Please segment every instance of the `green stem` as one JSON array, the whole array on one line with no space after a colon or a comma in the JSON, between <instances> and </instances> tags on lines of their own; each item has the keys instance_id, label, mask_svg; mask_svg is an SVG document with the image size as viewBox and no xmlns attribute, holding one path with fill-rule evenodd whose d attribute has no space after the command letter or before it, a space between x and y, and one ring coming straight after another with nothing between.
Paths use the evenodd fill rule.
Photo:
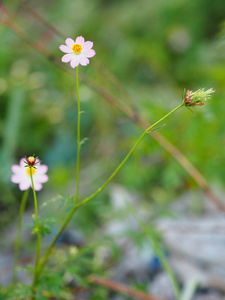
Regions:
<instances>
[{"instance_id":1,"label":"green stem","mask_svg":"<svg viewBox=\"0 0 225 300\"><path fill-rule=\"evenodd\" d=\"M165 255L163 251L160 247L158 243L153 239L153 248L161 263L164 269L168 276L173 287L174 292L177 300L180 300L181 298L181 293L180 289L179 284L173 271L168 261L167 260ZM143 227L142 230L144 231Z\"/></svg>"},{"instance_id":2,"label":"green stem","mask_svg":"<svg viewBox=\"0 0 225 300\"><path fill-rule=\"evenodd\" d=\"M76 204L77 204L79 193L79 183L80 163L80 113L81 115L80 106L79 85L79 78L78 67L76 67L76 74L77 94L77 107L78 111L77 128L77 160L76 181L76 191L74 200L75 204L74 208L72 210L63 224L59 231L54 238L49 247L45 253L38 269L38 270L35 281L37 282L38 279L51 252L52 248L72 217L75 212L77 208Z\"/></svg>"},{"instance_id":3,"label":"green stem","mask_svg":"<svg viewBox=\"0 0 225 300\"><path fill-rule=\"evenodd\" d=\"M38 216L38 212L37 201L36 192L34 188L34 185L32 173L32 167L28 167L30 168L30 175L32 186L34 199L35 215L36 221L37 239L37 245L36 260L35 265L34 278L32 287L32 291L33 295L34 295L37 282L38 267L40 258L41 244L41 238L39 222Z\"/></svg>"},{"instance_id":4,"label":"green stem","mask_svg":"<svg viewBox=\"0 0 225 300\"><path fill-rule=\"evenodd\" d=\"M19 214L19 218L17 234L15 246L14 262L13 269L13 283L15 284L17 280L16 276L17 276L16 270L16 266L18 265L20 249L21 241L21 235L23 222L23 218L25 209L28 196L29 192L29 189L27 189L24 193L21 201Z\"/></svg>"},{"instance_id":5,"label":"green stem","mask_svg":"<svg viewBox=\"0 0 225 300\"><path fill-rule=\"evenodd\" d=\"M85 199L76 206L78 207L82 206L88 202L100 193L108 184L114 177L119 171L131 155L139 144L146 134L150 132L153 128L168 117L184 105L182 104L181 104L169 113L159 120L152 125L143 132L143 133L132 148L124 159L116 169L111 175L105 183L100 187L99 187L97 191Z\"/></svg>"},{"instance_id":6,"label":"green stem","mask_svg":"<svg viewBox=\"0 0 225 300\"><path fill-rule=\"evenodd\" d=\"M79 80L78 71L78 67L76 67L76 74L77 92L77 105L78 111L77 128L77 163L76 180L76 189L75 200L75 204L77 203L79 194L79 181L80 163L80 113L81 115L80 109L80 105L79 88Z\"/></svg>"},{"instance_id":7,"label":"green stem","mask_svg":"<svg viewBox=\"0 0 225 300\"><path fill-rule=\"evenodd\" d=\"M169 278L171 283L177 300L181 300L181 293L180 289L179 284L173 271L163 251L160 246L158 236L155 230L150 228L152 227L147 225L142 221L141 221L136 212L134 208L128 203L127 202L127 206L136 221L145 235L149 237L152 243L152 246L162 265Z\"/></svg>"},{"instance_id":8,"label":"green stem","mask_svg":"<svg viewBox=\"0 0 225 300\"><path fill-rule=\"evenodd\" d=\"M40 266L38 272L38 279L40 275L50 254L52 250L52 249L56 242L59 237L64 230L67 225L77 209L77 204L71 211L64 222L62 226L54 238L46 251L40 264Z\"/></svg>"},{"instance_id":9,"label":"green stem","mask_svg":"<svg viewBox=\"0 0 225 300\"><path fill-rule=\"evenodd\" d=\"M183 103L174 109L169 113L155 123L145 130L141 136L132 148L124 159L108 179L97 191L88 197L83 200L83 201L76 205L74 207L67 217L59 231L55 237L46 251L42 260L40 264L37 281L44 267L53 247L58 238L65 228L74 214L77 209L82 206L88 202L100 193L108 183L112 180L122 167L144 137L147 133L148 133L157 125L168 117L173 113L183 106Z\"/></svg>"}]
</instances>

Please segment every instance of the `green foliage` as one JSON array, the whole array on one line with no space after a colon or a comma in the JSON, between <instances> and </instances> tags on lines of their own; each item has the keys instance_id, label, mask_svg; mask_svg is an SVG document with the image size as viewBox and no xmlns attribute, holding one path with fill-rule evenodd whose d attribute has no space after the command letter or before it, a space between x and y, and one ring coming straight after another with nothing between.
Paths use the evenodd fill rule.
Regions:
<instances>
[{"instance_id":1,"label":"green foliage","mask_svg":"<svg viewBox=\"0 0 225 300\"><path fill-rule=\"evenodd\" d=\"M10 300L12 300L19 299L17 300L29 299L29 298L31 295L31 291L30 286L18 283L15 287L7 287L7 292L5 289L6 293L3 295L6 297L8 297L4 299Z\"/></svg>"},{"instance_id":2,"label":"green foliage","mask_svg":"<svg viewBox=\"0 0 225 300\"><path fill-rule=\"evenodd\" d=\"M88 279L92 274L97 275L103 275L105 267L106 267L105 262L102 264L97 263L95 258L101 246L101 243L88 247L84 247L80 249L74 246L66 248L56 248L53 252L48 265L45 269L41 276L39 284L37 286L37 290L35 300L49 299L54 298L65 300L70 300L82 288L85 289L90 289L93 294L93 299L96 299L98 294L101 300L108 293L106 289L97 286L93 286L89 283ZM24 285L19 283L15 286L0 289L0 295L5 296L7 300L22 299L28 298L31 294L31 286ZM32 277L33 271L34 271L33 267L27 266L22 270Z\"/></svg>"},{"instance_id":3,"label":"green foliage","mask_svg":"<svg viewBox=\"0 0 225 300\"><path fill-rule=\"evenodd\" d=\"M61 209L62 207L66 207L67 209L71 209L73 207L74 203L74 195L70 196L60 195L55 196L57 197L51 198L51 199L46 201L42 204L41 208L45 208L45 207L53 204L54 205L58 204L57 205L57 209Z\"/></svg>"},{"instance_id":4,"label":"green foliage","mask_svg":"<svg viewBox=\"0 0 225 300\"><path fill-rule=\"evenodd\" d=\"M39 229L42 237L43 236L50 234L52 230L52 226L54 222L55 224L55 219L50 217L48 218L39 220ZM32 224L28 224L26 225L32 228L32 234L37 234L38 230L36 223L35 215L32 215Z\"/></svg>"},{"instance_id":5,"label":"green foliage","mask_svg":"<svg viewBox=\"0 0 225 300\"><path fill-rule=\"evenodd\" d=\"M139 217L135 212L131 206L128 206L128 207L135 219L143 233L149 239L152 246L152 248L155 252L161 263L169 278L175 294L177 300L182 300L182 296L179 284L177 279L168 261L164 252L164 247L162 247L160 239L160 235L155 229L153 226L149 226L139 218Z\"/></svg>"}]
</instances>

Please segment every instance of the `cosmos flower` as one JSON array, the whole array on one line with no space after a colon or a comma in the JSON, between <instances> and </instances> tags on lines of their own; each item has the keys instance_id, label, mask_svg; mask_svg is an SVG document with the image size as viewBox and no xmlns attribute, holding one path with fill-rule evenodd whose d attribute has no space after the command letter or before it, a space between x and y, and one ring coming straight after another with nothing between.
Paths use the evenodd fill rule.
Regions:
<instances>
[{"instance_id":1,"label":"cosmos flower","mask_svg":"<svg viewBox=\"0 0 225 300\"><path fill-rule=\"evenodd\" d=\"M86 41L85 40L82 36L78 36L75 41L71 38L67 38L65 41L66 45L60 45L59 49L63 52L66 53L62 58L62 62L66 63L70 62L71 67L74 68L78 66L80 63L83 67L89 64L89 58L93 57L96 53L95 52L92 48L93 46L93 42L89 41L84 42Z\"/></svg>"},{"instance_id":2,"label":"cosmos flower","mask_svg":"<svg viewBox=\"0 0 225 300\"><path fill-rule=\"evenodd\" d=\"M27 164L25 158L20 159L20 165L13 165L12 168L12 172L14 173L11 177L11 182L19 184L19 189L23 191L26 190L31 187L32 189L32 185L30 175L30 167L27 167ZM36 159L35 168L31 166L32 176L33 174L34 189L39 192L42 188L42 184L48 181L48 177L46 174L48 168L46 165L42 165L38 159L39 158Z\"/></svg>"}]
</instances>

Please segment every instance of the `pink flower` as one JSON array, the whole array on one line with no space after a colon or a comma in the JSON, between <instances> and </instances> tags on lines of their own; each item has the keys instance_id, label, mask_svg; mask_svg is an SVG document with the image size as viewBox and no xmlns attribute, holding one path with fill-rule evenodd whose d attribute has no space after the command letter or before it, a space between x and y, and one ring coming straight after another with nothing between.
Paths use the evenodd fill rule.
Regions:
<instances>
[{"instance_id":1,"label":"pink flower","mask_svg":"<svg viewBox=\"0 0 225 300\"><path fill-rule=\"evenodd\" d=\"M32 185L30 175L30 167L24 167L27 166L25 158L20 159L20 165L13 165L12 168L12 172L14 173L11 178L11 182L19 184L19 189L23 191L26 190L31 187L32 189ZM31 166L32 176L33 174L34 189L39 192L42 188L42 183L44 183L48 181L48 177L45 173L47 172L48 168L46 165L41 165L40 161L36 158L37 165L36 163L35 168Z\"/></svg>"},{"instance_id":2,"label":"pink flower","mask_svg":"<svg viewBox=\"0 0 225 300\"><path fill-rule=\"evenodd\" d=\"M59 49L63 52L66 53L62 58L62 62L66 63L70 62L71 67L74 68L78 66L80 63L83 67L89 64L89 58L93 57L96 53L95 52L92 48L93 46L93 42L89 41L84 42L86 41L85 40L82 36L78 36L75 41L71 38L67 38L65 41L66 45L60 45Z\"/></svg>"}]
</instances>

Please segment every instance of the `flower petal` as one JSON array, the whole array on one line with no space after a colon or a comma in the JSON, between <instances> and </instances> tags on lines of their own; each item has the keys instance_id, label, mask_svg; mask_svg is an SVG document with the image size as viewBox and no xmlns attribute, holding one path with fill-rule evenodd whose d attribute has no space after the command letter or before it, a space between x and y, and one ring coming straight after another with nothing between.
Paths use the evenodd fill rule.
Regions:
<instances>
[{"instance_id":1,"label":"flower petal","mask_svg":"<svg viewBox=\"0 0 225 300\"><path fill-rule=\"evenodd\" d=\"M60 45L59 48L62 52L67 53L73 53L73 50L67 46L63 45Z\"/></svg>"},{"instance_id":2,"label":"flower petal","mask_svg":"<svg viewBox=\"0 0 225 300\"><path fill-rule=\"evenodd\" d=\"M78 36L76 39L75 43L77 44L81 44L79 45L83 46L85 42L85 38L84 40L83 36Z\"/></svg>"},{"instance_id":3,"label":"flower petal","mask_svg":"<svg viewBox=\"0 0 225 300\"><path fill-rule=\"evenodd\" d=\"M89 41L86 41L83 46L83 50L91 49L93 46L93 42Z\"/></svg>"},{"instance_id":4,"label":"flower petal","mask_svg":"<svg viewBox=\"0 0 225 300\"><path fill-rule=\"evenodd\" d=\"M18 165L12 165L12 167L11 168L13 173L17 174L21 174L23 171L23 169Z\"/></svg>"},{"instance_id":5,"label":"flower petal","mask_svg":"<svg viewBox=\"0 0 225 300\"><path fill-rule=\"evenodd\" d=\"M37 167L39 168L36 169L36 174L44 174L48 171L48 167L45 165L41 165Z\"/></svg>"},{"instance_id":6,"label":"flower petal","mask_svg":"<svg viewBox=\"0 0 225 300\"><path fill-rule=\"evenodd\" d=\"M42 188L43 187L41 183L37 182L34 182L34 187L35 191L40 191Z\"/></svg>"},{"instance_id":7,"label":"flower petal","mask_svg":"<svg viewBox=\"0 0 225 300\"><path fill-rule=\"evenodd\" d=\"M83 54L87 57L90 58L94 56L95 56L96 53L95 50L91 49L89 50L85 50L81 53Z\"/></svg>"},{"instance_id":8,"label":"flower petal","mask_svg":"<svg viewBox=\"0 0 225 300\"><path fill-rule=\"evenodd\" d=\"M26 159L25 158L21 158L20 162L20 166L23 167L25 167L26 163Z\"/></svg>"},{"instance_id":9,"label":"flower petal","mask_svg":"<svg viewBox=\"0 0 225 300\"><path fill-rule=\"evenodd\" d=\"M78 66L80 62L79 56L77 55L75 55L71 61L70 64L72 68L74 68Z\"/></svg>"},{"instance_id":10,"label":"flower petal","mask_svg":"<svg viewBox=\"0 0 225 300\"><path fill-rule=\"evenodd\" d=\"M44 183L48 181L48 179L49 179L47 175L38 175L34 174L37 176L34 176L34 182Z\"/></svg>"},{"instance_id":11,"label":"flower petal","mask_svg":"<svg viewBox=\"0 0 225 300\"><path fill-rule=\"evenodd\" d=\"M75 43L73 39L69 38L68 37L65 41L66 45L70 48L72 48L72 47L74 44Z\"/></svg>"},{"instance_id":12,"label":"flower petal","mask_svg":"<svg viewBox=\"0 0 225 300\"><path fill-rule=\"evenodd\" d=\"M20 182L19 185L19 189L22 191L26 190L31 187L31 182L27 181L28 180L24 180Z\"/></svg>"},{"instance_id":13,"label":"flower petal","mask_svg":"<svg viewBox=\"0 0 225 300\"><path fill-rule=\"evenodd\" d=\"M13 183L17 183L17 184L21 182L21 176L19 175L13 175L11 176L11 180Z\"/></svg>"},{"instance_id":14,"label":"flower petal","mask_svg":"<svg viewBox=\"0 0 225 300\"><path fill-rule=\"evenodd\" d=\"M89 64L89 59L85 56L80 56L80 64L83 66L85 66Z\"/></svg>"},{"instance_id":15,"label":"flower petal","mask_svg":"<svg viewBox=\"0 0 225 300\"><path fill-rule=\"evenodd\" d=\"M62 58L62 62L65 62L66 63L72 60L74 56L74 54L65 54Z\"/></svg>"}]
</instances>

